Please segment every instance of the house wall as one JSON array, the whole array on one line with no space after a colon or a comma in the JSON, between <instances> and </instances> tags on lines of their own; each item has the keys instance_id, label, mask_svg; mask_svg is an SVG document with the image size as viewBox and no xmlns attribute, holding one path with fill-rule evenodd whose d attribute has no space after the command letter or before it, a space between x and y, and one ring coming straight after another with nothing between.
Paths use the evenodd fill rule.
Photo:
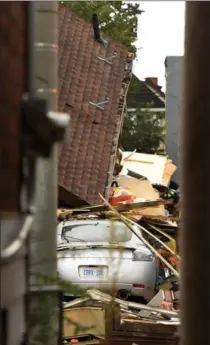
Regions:
<instances>
[{"instance_id":1,"label":"house wall","mask_svg":"<svg viewBox=\"0 0 210 345\"><path fill-rule=\"evenodd\" d=\"M20 127L21 105L20 101L26 86L26 77L27 55L26 49L27 35L27 3L19 1L7 2L1 2L0 19L0 74L1 78L0 91L0 127L1 133L0 137L1 157L0 180L8 183L1 183L0 196L0 208L1 212L17 212L19 208L19 182L20 160ZM13 140L8 140L9 137Z\"/></svg>"},{"instance_id":2,"label":"house wall","mask_svg":"<svg viewBox=\"0 0 210 345\"><path fill-rule=\"evenodd\" d=\"M20 156L21 116L21 100L26 88L26 84L27 76L26 72L27 66L27 3L19 1L5 2L1 2L0 19L0 73L1 77L0 92L1 101L0 104L0 127L1 133L0 137L1 157L0 180L1 180L0 199L0 212L1 216L0 225L0 244L1 248L0 271L0 301L1 306L0 315L0 345L19 345L23 344L24 334L26 330L25 309L25 295L27 291L27 262L25 255L27 252L27 247L25 243L18 253L12 258L2 260L2 252L17 238L20 228L18 213L20 209L19 201L20 199L20 178L19 174L21 161Z\"/></svg>"},{"instance_id":3,"label":"house wall","mask_svg":"<svg viewBox=\"0 0 210 345\"><path fill-rule=\"evenodd\" d=\"M0 272L1 275L0 280L0 289L1 311L1 341L7 341L0 344L5 345L18 345L23 344L26 331L26 319L25 310L26 312L25 297L28 289L27 268L27 259L26 261L27 247L24 243L19 252L13 258L9 259L5 262L1 261ZM7 222L1 221L1 238L4 238L4 244L10 245L8 244L11 243L11 238L16 238L18 230L14 221L5 221ZM2 325L2 313L3 309L6 313L6 322Z\"/></svg>"},{"instance_id":4,"label":"house wall","mask_svg":"<svg viewBox=\"0 0 210 345\"><path fill-rule=\"evenodd\" d=\"M177 166L177 170L173 176L172 180L177 183L179 183L180 168L179 161L179 134L180 120L179 122L182 97L182 71L183 57L179 56L168 56L165 61L166 77L166 151L168 155L173 161Z\"/></svg>"}]
</instances>

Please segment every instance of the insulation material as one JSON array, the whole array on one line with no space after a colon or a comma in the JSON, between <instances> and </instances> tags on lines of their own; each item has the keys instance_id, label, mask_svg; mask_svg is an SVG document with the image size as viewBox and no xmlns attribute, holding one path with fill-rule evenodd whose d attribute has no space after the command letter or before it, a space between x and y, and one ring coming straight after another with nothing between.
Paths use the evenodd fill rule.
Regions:
<instances>
[{"instance_id":1,"label":"insulation material","mask_svg":"<svg viewBox=\"0 0 210 345\"><path fill-rule=\"evenodd\" d=\"M155 200L159 199L159 194L153 187L149 181L145 179L146 180L139 180L135 178L128 176L120 176L117 180L117 181L121 187L125 188L130 190L132 194L134 194L136 198L142 198L145 200Z\"/></svg>"},{"instance_id":2,"label":"insulation material","mask_svg":"<svg viewBox=\"0 0 210 345\"><path fill-rule=\"evenodd\" d=\"M167 160L166 162L164 171L163 176L162 183L164 186L168 186L173 175L176 170L176 166L172 163L172 160Z\"/></svg>"},{"instance_id":3,"label":"insulation material","mask_svg":"<svg viewBox=\"0 0 210 345\"><path fill-rule=\"evenodd\" d=\"M136 198L134 202L140 201L139 199L141 199L141 201L149 201L149 200L154 201L159 199L159 193L156 191L148 180L139 180L135 178L127 176L120 176L117 181L121 187L125 188L130 190L132 194L134 194ZM162 216L166 215L165 214L165 210L164 206L161 205L161 206L145 208L146 209L141 209L141 215Z\"/></svg>"},{"instance_id":4,"label":"insulation material","mask_svg":"<svg viewBox=\"0 0 210 345\"><path fill-rule=\"evenodd\" d=\"M116 188L116 193L114 190L114 194L109 199L110 204L113 205L118 205L124 203L133 203L135 196L133 195L128 191L122 188Z\"/></svg>"},{"instance_id":5,"label":"insulation material","mask_svg":"<svg viewBox=\"0 0 210 345\"><path fill-rule=\"evenodd\" d=\"M128 169L134 172L146 177L152 184L162 184L163 177L167 158L163 156L148 154L127 152L123 152L122 162L123 168L121 172L121 175L127 175L127 173Z\"/></svg>"}]
</instances>

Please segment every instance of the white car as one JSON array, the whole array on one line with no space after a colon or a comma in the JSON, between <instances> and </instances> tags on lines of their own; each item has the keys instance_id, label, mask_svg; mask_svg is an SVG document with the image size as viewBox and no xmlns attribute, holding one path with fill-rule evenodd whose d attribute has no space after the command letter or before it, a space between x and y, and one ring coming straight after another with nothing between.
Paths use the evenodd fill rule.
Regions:
<instances>
[{"instance_id":1,"label":"white car","mask_svg":"<svg viewBox=\"0 0 210 345\"><path fill-rule=\"evenodd\" d=\"M102 291L111 293L114 289L118 298L127 299L129 295L134 296L141 296L148 300L148 292L155 289L157 278L157 263L156 259L152 253L135 234L121 222L117 221L111 222L108 220L95 219L93 220L84 220L64 221L59 224L57 228L57 242L58 276L84 289L96 288Z\"/></svg>"}]
</instances>

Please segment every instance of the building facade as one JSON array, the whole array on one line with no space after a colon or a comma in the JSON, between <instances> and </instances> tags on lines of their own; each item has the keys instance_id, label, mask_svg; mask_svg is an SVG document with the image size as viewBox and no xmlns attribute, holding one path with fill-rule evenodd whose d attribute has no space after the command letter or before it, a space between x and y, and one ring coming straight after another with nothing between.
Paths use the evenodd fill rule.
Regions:
<instances>
[{"instance_id":1,"label":"building facade","mask_svg":"<svg viewBox=\"0 0 210 345\"><path fill-rule=\"evenodd\" d=\"M179 148L179 143L180 121L179 122L181 106L182 98L182 71L183 57L179 56L168 56L165 61L166 79L166 152L176 165L177 169L173 177L173 181L179 184Z\"/></svg>"}]
</instances>

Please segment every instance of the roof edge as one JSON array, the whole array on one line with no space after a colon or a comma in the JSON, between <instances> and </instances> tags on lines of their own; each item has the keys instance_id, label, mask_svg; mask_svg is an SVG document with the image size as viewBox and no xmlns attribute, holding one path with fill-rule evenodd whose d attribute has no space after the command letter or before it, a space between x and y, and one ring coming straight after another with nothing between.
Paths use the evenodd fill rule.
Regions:
<instances>
[{"instance_id":1,"label":"roof edge","mask_svg":"<svg viewBox=\"0 0 210 345\"><path fill-rule=\"evenodd\" d=\"M115 164L115 158L117 154L118 144L119 138L123 125L123 120L126 104L126 98L131 80L132 78L132 74L133 64L134 54L129 52L128 51L127 55L125 67L124 72L124 77L122 82L121 93L118 109L118 115L120 115L120 117L121 121L116 123L116 135L113 139L112 148L112 153L113 151L115 152L111 154L110 158L109 167L107 175L107 181L104 193L105 198L108 199L109 195L109 191L111 186L114 170Z\"/></svg>"},{"instance_id":2,"label":"roof edge","mask_svg":"<svg viewBox=\"0 0 210 345\"><path fill-rule=\"evenodd\" d=\"M64 186L60 185L59 186L59 201L63 201L64 202L70 206L74 207L89 206L90 204L86 201L82 199L78 196L70 191L66 189L65 188Z\"/></svg>"},{"instance_id":3,"label":"roof edge","mask_svg":"<svg viewBox=\"0 0 210 345\"><path fill-rule=\"evenodd\" d=\"M151 87L153 86L147 83L146 84L147 86L150 90L151 91L165 104L166 100L165 102L165 97L160 94L162 91L158 92L155 88Z\"/></svg>"}]
</instances>

